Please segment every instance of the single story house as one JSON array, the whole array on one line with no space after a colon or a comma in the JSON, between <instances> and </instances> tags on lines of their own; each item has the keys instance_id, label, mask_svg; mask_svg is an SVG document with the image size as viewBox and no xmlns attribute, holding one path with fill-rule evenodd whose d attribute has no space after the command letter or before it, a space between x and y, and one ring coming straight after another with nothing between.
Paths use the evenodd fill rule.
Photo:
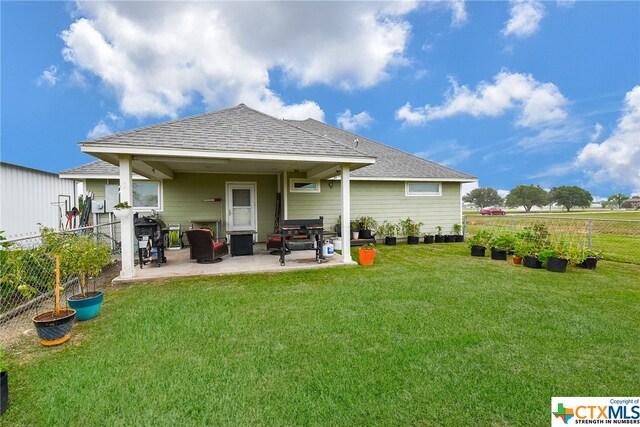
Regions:
<instances>
[{"instance_id":1,"label":"single story house","mask_svg":"<svg viewBox=\"0 0 640 427\"><path fill-rule=\"evenodd\" d=\"M372 216L378 221L397 221L408 217L423 223L422 232L432 232L440 225L445 233L462 220L461 201L461 183L478 181L476 177L420 158L352 133L312 119L302 121L277 119L241 104L231 108L153 125L79 143L81 150L101 160L60 173L60 177L85 181L85 191L93 191L96 199L105 199L104 222L115 201L127 201L138 211L156 210L166 224L179 224L184 230L200 222L218 222L220 234L241 230L252 230L256 241L265 241L268 233L273 233L277 219L300 219L324 217L325 228L332 229L340 217L354 219L359 216ZM128 218L122 222L123 266L121 277L130 278L134 275L132 219ZM348 238L344 243L343 261L351 262ZM349 235L349 221L341 221L342 235Z\"/></svg>"}]
</instances>

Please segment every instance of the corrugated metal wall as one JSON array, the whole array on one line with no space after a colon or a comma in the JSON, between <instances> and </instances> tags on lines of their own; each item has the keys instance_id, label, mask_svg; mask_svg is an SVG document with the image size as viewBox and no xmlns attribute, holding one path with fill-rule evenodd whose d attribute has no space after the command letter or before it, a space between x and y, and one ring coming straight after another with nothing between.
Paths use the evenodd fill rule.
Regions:
<instances>
[{"instance_id":1,"label":"corrugated metal wall","mask_svg":"<svg viewBox=\"0 0 640 427\"><path fill-rule=\"evenodd\" d=\"M4 236L9 237L30 234L35 234L38 230L38 223L55 228L59 227L59 208L57 204L60 195L71 196L71 208L77 204L77 196L75 192L75 183L71 180L61 179L55 174L6 163L0 162L0 230L4 230ZM59 207L64 215L65 205Z\"/></svg>"}]
</instances>

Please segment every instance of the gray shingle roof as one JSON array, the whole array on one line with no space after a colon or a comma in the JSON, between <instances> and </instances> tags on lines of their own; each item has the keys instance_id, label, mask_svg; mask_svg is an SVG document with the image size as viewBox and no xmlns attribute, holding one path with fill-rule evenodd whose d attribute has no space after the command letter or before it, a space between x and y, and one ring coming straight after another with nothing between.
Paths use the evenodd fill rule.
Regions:
<instances>
[{"instance_id":1,"label":"gray shingle roof","mask_svg":"<svg viewBox=\"0 0 640 427\"><path fill-rule=\"evenodd\" d=\"M87 176L95 175L106 176L110 175L119 176L119 167L111 164L107 162L100 160L96 160L96 161L83 165L60 172L60 175L89 175Z\"/></svg>"},{"instance_id":2,"label":"gray shingle roof","mask_svg":"<svg viewBox=\"0 0 640 427\"><path fill-rule=\"evenodd\" d=\"M153 125L80 143L86 148L95 145L128 146L171 149L206 150L214 150L218 152L239 152L281 154L344 156L365 157L362 152L344 144L324 138L313 133L240 104L231 108Z\"/></svg>"},{"instance_id":3,"label":"gray shingle roof","mask_svg":"<svg viewBox=\"0 0 640 427\"><path fill-rule=\"evenodd\" d=\"M302 121L286 120L291 124L329 139L340 142L346 145L354 145L354 140L358 139L357 149L370 156L376 157L376 163L351 172L353 177L372 178L405 178L426 179L426 178L459 180L473 180L478 179L473 176L438 164L385 145L366 138L312 119Z\"/></svg>"}]
</instances>

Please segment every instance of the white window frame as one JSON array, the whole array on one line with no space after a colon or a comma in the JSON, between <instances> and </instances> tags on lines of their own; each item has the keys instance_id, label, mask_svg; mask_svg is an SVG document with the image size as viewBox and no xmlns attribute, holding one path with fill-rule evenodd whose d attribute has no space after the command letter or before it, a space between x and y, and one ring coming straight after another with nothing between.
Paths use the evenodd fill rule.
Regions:
<instances>
[{"instance_id":1,"label":"white window frame","mask_svg":"<svg viewBox=\"0 0 640 427\"><path fill-rule=\"evenodd\" d=\"M442 182L436 182L414 181L405 181L405 196L410 197L433 197L442 196ZM438 192L412 192L409 187L413 184L434 184L438 185Z\"/></svg>"},{"instance_id":2,"label":"white window frame","mask_svg":"<svg viewBox=\"0 0 640 427\"><path fill-rule=\"evenodd\" d=\"M289 189L291 193L321 193L321 187L320 180L301 179L297 178L291 178L290 181L290 189ZM315 184L317 188L311 189L299 188L295 188L296 183L309 184Z\"/></svg>"},{"instance_id":3,"label":"white window frame","mask_svg":"<svg viewBox=\"0 0 640 427\"><path fill-rule=\"evenodd\" d=\"M133 206L134 212L141 212L154 210L159 211L163 211L163 181L147 180L132 180L132 188L135 183L158 183L158 207L150 206Z\"/></svg>"}]
</instances>

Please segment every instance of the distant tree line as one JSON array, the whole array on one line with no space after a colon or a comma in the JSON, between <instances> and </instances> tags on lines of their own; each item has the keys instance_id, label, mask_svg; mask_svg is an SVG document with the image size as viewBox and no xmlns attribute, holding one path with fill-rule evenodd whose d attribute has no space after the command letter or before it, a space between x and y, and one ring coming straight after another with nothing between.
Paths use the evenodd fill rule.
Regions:
<instances>
[{"instance_id":1,"label":"distant tree line","mask_svg":"<svg viewBox=\"0 0 640 427\"><path fill-rule=\"evenodd\" d=\"M550 204L556 204L569 211L574 208L589 208L594 199L589 191L577 186L558 186L546 191L538 185L526 185L522 184L512 188L505 198L501 197L494 188L477 188L462 197L463 202L472 204L480 209L491 206L505 206L511 208L523 207L528 213L534 206L543 207ZM623 194L614 194L602 203L602 207L615 207L620 208L625 207L625 202L630 198ZM633 196L634 200L639 196Z\"/></svg>"}]
</instances>

